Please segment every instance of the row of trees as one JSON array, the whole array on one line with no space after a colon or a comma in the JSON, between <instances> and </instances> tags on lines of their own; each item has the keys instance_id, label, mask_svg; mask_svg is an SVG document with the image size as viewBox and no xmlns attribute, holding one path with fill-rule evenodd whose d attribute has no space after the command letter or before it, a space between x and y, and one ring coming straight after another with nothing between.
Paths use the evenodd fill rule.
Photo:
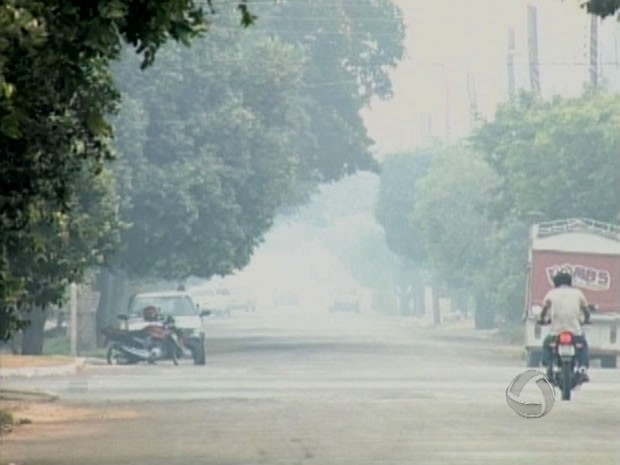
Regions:
<instances>
[{"instance_id":1,"label":"row of trees","mask_svg":"<svg viewBox=\"0 0 620 465\"><path fill-rule=\"evenodd\" d=\"M67 283L82 280L85 271L97 266L131 275L147 274L181 279L190 274L224 273L244 265L279 209L301 203L318 183L334 180L360 169L375 169L368 136L358 112L372 95L390 96L388 69L402 57L403 26L396 7L388 0L335 0L300 1L255 5L250 13L247 0L216 3L220 9L214 12L212 0L101 0L87 3L77 0L11 0L0 3L0 168L3 181L0 192L0 340L6 340L35 314L30 309L44 309L61 300ZM39 352L41 318L25 334L25 352ZM591 0L587 5L594 14L606 14L619 8L614 2ZM231 20L226 7L236 8L245 27L260 17L249 38L239 30L239 16ZM201 46L202 54L173 44ZM138 53L144 76L130 57Z\"/></svg>"},{"instance_id":2,"label":"row of trees","mask_svg":"<svg viewBox=\"0 0 620 465\"><path fill-rule=\"evenodd\" d=\"M620 97L592 87L578 98L556 98L544 102L523 93L516 101L499 106L493 121L483 124L467 142L449 146L435 145L416 152L389 156L384 163L376 215L385 230L389 247L402 258L409 279L420 284L427 282L459 299L474 297L477 304L478 326L486 327L520 318L523 301L528 229L532 222L570 217L587 217L613 223L620 221L620 134L617 129L620 122Z\"/></svg>"},{"instance_id":3,"label":"row of trees","mask_svg":"<svg viewBox=\"0 0 620 465\"><path fill-rule=\"evenodd\" d=\"M193 9L192 2L147 2L144 12L136 11L134 2L104 1L97 10L59 0L57 9L36 1L1 6L7 24L23 19L14 34L25 34L24 27L40 28L40 35L30 48L2 51L3 107L17 109L2 120L3 173L10 182L2 186L2 274L0 293L2 339L6 339L28 319L34 323L24 330L23 353L40 353L44 309L62 300L68 282L81 280L86 270L99 269L102 297L97 319L100 325L108 323L121 304L116 298L129 279L158 278L181 281L191 276L225 275L246 265L276 215L294 208L309 197L319 183L334 181L357 170L375 170L368 137L359 112L372 95L389 96L388 69L402 57L403 26L397 8L389 1L325 1L261 5L261 19L251 29L241 29L234 11L218 11L215 17ZM18 65L16 56L22 53L32 62ZM208 40L195 40L209 26ZM247 22L249 13L242 9L242 18ZM24 38L10 37L19 44Z\"/></svg>"}]
</instances>

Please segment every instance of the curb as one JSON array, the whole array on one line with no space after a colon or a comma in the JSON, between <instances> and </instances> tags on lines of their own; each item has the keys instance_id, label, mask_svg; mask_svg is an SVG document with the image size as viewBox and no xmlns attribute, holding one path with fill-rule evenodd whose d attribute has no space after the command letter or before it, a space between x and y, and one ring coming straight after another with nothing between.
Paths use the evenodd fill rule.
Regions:
<instances>
[{"instance_id":1,"label":"curb","mask_svg":"<svg viewBox=\"0 0 620 465\"><path fill-rule=\"evenodd\" d=\"M57 366L36 367L20 368L0 369L0 378L19 377L24 377L28 378L50 376L59 376L73 374L82 368L85 364L87 360L79 358L74 362L69 364Z\"/></svg>"},{"instance_id":2,"label":"curb","mask_svg":"<svg viewBox=\"0 0 620 465\"><path fill-rule=\"evenodd\" d=\"M54 402L58 400L59 396L51 391L47 391L30 389L4 389L0 389L0 400L17 401L31 401Z\"/></svg>"}]
</instances>

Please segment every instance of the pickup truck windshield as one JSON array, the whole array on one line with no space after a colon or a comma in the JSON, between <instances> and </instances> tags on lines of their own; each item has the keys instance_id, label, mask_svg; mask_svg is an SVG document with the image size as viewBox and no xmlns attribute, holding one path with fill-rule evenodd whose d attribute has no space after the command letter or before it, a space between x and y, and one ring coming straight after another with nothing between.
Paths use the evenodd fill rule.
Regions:
<instances>
[{"instance_id":1,"label":"pickup truck windshield","mask_svg":"<svg viewBox=\"0 0 620 465\"><path fill-rule=\"evenodd\" d=\"M176 296L166 297L137 296L132 303L131 312L133 314L140 314L144 308L151 305L159 308L164 315L179 316L190 316L197 315L199 312L193 305L189 298Z\"/></svg>"}]
</instances>

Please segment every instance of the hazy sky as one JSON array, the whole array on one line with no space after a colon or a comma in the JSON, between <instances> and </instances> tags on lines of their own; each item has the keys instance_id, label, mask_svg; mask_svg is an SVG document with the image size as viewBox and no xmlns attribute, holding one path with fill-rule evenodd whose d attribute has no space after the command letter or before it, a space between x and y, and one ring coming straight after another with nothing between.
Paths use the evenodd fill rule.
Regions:
<instances>
[{"instance_id":1,"label":"hazy sky","mask_svg":"<svg viewBox=\"0 0 620 465\"><path fill-rule=\"evenodd\" d=\"M513 26L516 36L516 75L518 87L530 88L527 70L527 4L538 6L538 32L541 84L543 95L578 93L587 79L587 48L589 33L589 18L575 0L395 0L402 10L408 30L406 40L407 56L395 72L393 77L395 96L391 101L374 103L372 109L364 113L371 136L376 140L378 149L382 154L411 148L425 141L421 120L431 118L433 134L444 138L448 132L454 138L467 134L470 126L467 80L468 73L475 88L476 98L481 114L491 116L497 103L507 97L506 57L508 29ZM613 20L607 20L605 26L618 27ZM600 48L609 47L607 43L601 43Z\"/></svg>"}]
</instances>

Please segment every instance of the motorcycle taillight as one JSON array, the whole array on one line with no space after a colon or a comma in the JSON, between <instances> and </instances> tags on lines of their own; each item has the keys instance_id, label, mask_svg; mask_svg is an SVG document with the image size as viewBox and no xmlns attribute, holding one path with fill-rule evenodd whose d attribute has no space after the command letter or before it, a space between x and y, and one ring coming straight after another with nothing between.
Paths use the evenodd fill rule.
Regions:
<instances>
[{"instance_id":1,"label":"motorcycle taillight","mask_svg":"<svg viewBox=\"0 0 620 465\"><path fill-rule=\"evenodd\" d=\"M572 342L573 338L571 333L566 332L559 334L559 343L562 344L572 344Z\"/></svg>"}]
</instances>

